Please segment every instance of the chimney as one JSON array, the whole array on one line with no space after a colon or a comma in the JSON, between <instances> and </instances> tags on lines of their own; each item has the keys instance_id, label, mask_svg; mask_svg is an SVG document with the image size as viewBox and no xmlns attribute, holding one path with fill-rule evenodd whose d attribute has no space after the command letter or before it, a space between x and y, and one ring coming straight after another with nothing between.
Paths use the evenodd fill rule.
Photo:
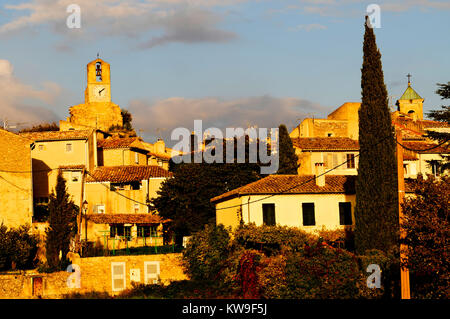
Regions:
<instances>
[{"instance_id":1,"label":"chimney","mask_svg":"<svg viewBox=\"0 0 450 319\"><path fill-rule=\"evenodd\" d=\"M163 140L159 138L158 139L157 141L154 145L154 149L155 153L164 154L165 152L165 144Z\"/></svg>"},{"instance_id":2,"label":"chimney","mask_svg":"<svg viewBox=\"0 0 450 319\"><path fill-rule=\"evenodd\" d=\"M324 163L315 163L315 181L317 186L321 187L325 186L325 180L324 167Z\"/></svg>"}]
</instances>

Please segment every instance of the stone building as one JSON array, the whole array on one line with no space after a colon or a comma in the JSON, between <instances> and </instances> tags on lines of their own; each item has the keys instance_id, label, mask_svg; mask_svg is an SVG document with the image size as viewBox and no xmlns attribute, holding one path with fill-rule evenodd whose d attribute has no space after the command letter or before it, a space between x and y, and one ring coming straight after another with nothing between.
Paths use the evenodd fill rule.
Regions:
<instances>
[{"instance_id":1,"label":"stone building","mask_svg":"<svg viewBox=\"0 0 450 319\"><path fill-rule=\"evenodd\" d=\"M0 147L1 151L0 160L0 225L3 224L8 227L18 227L25 224L31 225L33 212L33 197L32 168L31 151L34 146L33 141L13 133L0 129Z\"/></svg>"},{"instance_id":2,"label":"stone building","mask_svg":"<svg viewBox=\"0 0 450 319\"><path fill-rule=\"evenodd\" d=\"M314 174L314 163L325 163L327 170L345 163L328 174L349 175L357 174L359 147L358 143L359 131L359 120L358 113L361 103L347 102L328 115L326 119L306 118L294 128L290 134L296 153L299 157L299 174ZM408 86L396 104L398 110L391 112L393 126L402 131L402 138L406 145L415 146L408 148L418 150L417 152L404 150L404 165L405 177L416 177L418 173L427 174L437 174L435 162L443 160L441 155L449 155L448 145L434 148L437 142L426 138L426 132L431 130L442 132L450 132L450 124L429 120L423 118L423 104L424 100L412 87L409 81Z\"/></svg>"}]
</instances>

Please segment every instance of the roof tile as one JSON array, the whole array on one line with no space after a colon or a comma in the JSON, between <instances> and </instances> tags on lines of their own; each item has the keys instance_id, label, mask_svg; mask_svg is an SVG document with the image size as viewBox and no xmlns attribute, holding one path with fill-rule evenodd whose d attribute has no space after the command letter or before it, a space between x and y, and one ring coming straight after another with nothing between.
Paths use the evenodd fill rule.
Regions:
<instances>
[{"instance_id":1,"label":"roof tile","mask_svg":"<svg viewBox=\"0 0 450 319\"><path fill-rule=\"evenodd\" d=\"M310 137L306 138L292 138L293 146L304 150L359 150L359 144L357 140L354 140L347 137Z\"/></svg>"},{"instance_id":2,"label":"roof tile","mask_svg":"<svg viewBox=\"0 0 450 319\"><path fill-rule=\"evenodd\" d=\"M166 177L170 177L174 174L158 166L154 165L149 166L145 165L128 165L126 166L108 166L98 167L90 174L86 181L89 182L106 182L121 183L139 181L145 180L151 178Z\"/></svg>"}]
</instances>

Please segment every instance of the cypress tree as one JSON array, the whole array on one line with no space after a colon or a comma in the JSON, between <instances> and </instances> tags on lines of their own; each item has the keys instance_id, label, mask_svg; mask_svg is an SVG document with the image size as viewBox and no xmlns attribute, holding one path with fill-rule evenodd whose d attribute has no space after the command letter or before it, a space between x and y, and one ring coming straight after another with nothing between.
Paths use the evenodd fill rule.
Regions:
<instances>
[{"instance_id":1,"label":"cypress tree","mask_svg":"<svg viewBox=\"0 0 450 319\"><path fill-rule=\"evenodd\" d=\"M298 174L297 168L299 167L298 162L298 158L295 152L292 141L290 137L287 129L285 125L281 124L279 127L279 168L276 174Z\"/></svg>"},{"instance_id":2,"label":"cypress tree","mask_svg":"<svg viewBox=\"0 0 450 319\"><path fill-rule=\"evenodd\" d=\"M59 270L66 260L66 256L69 251L70 240L77 233L77 226L76 219L78 208L69 197L66 187L66 182L60 171L57 176L56 193L53 190L49 197L49 226L46 232L46 252L47 264L50 269L55 270ZM58 258L61 251L61 260Z\"/></svg>"},{"instance_id":3,"label":"cypress tree","mask_svg":"<svg viewBox=\"0 0 450 319\"><path fill-rule=\"evenodd\" d=\"M368 21L365 25L365 31L363 49L363 61L361 82L362 94L362 102L359 112L359 134L360 154L357 180L356 185L355 234L355 243L358 253L362 254L369 249L377 249L388 252L398 244L399 229L398 198L396 151L396 145L388 102L387 90L385 86L380 53L377 47L374 33Z\"/></svg>"}]
</instances>

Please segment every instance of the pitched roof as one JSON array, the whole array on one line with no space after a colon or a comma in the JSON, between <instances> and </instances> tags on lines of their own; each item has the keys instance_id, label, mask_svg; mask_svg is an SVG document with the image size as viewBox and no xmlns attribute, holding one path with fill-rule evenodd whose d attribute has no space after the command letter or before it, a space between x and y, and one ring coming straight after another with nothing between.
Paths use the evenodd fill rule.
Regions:
<instances>
[{"instance_id":1,"label":"pitched roof","mask_svg":"<svg viewBox=\"0 0 450 319\"><path fill-rule=\"evenodd\" d=\"M59 169L66 170L80 170L85 169L85 165L81 164L82 165L63 165L59 166Z\"/></svg>"},{"instance_id":2,"label":"pitched roof","mask_svg":"<svg viewBox=\"0 0 450 319\"><path fill-rule=\"evenodd\" d=\"M84 140L88 139L92 132L91 130L71 130L67 131L51 131L35 132L31 132L19 133L20 136L30 139L34 141L46 141L69 140Z\"/></svg>"},{"instance_id":3,"label":"pitched roof","mask_svg":"<svg viewBox=\"0 0 450 319\"><path fill-rule=\"evenodd\" d=\"M436 146L439 144L427 142L411 141L404 141L402 144L408 148L415 150L419 150L415 152L417 153L424 154L446 154L450 153L449 143L444 144L439 146Z\"/></svg>"},{"instance_id":4,"label":"pitched roof","mask_svg":"<svg viewBox=\"0 0 450 319\"><path fill-rule=\"evenodd\" d=\"M409 84L407 88L405 91L402 96L401 96L399 100L409 100L418 99L422 99L422 98Z\"/></svg>"},{"instance_id":5,"label":"pitched roof","mask_svg":"<svg viewBox=\"0 0 450 319\"><path fill-rule=\"evenodd\" d=\"M164 219L158 215L150 214L88 214L87 219L97 224L152 224L167 223L171 221L170 219Z\"/></svg>"},{"instance_id":6,"label":"pitched roof","mask_svg":"<svg viewBox=\"0 0 450 319\"><path fill-rule=\"evenodd\" d=\"M347 137L309 137L305 138L292 138L293 146L304 150L359 150L359 144L357 140L354 140Z\"/></svg>"},{"instance_id":7,"label":"pitched roof","mask_svg":"<svg viewBox=\"0 0 450 319\"><path fill-rule=\"evenodd\" d=\"M97 147L106 149L123 148L128 148L132 147L134 142L139 141L139 137L128 137L126 138L109 138L102 140L98 141L97 146Z\"/></svg>"},{"instance_id":8,"label":"pitched roof","mask_svg":"<svg viewBox=\"0 0 450 319\"><path fill-rule=\"evenodd\" d=\"M316 185L314 175L271 175L252 183L243 186L218 196L211 199L211 202L221 201L229 198L243 195L268 194L330 194L334 193L351 194L355 194L355 182L356 176L346 175L325 175L325 186L321 187Z\"/></svg>"},{"instance_id":9,"label":"pitched roof","mask_svg":"<svg viewBox=\"0 0 450 319\"><path fill-rule=\"evenodd\" d=\"M155 165L151 166L143 165L128 165L126 166L107 166L97 167L94 171L90 173L86 181L89 182L107 182L120 183L140 181L145 180L151 178L166 177L170 177L174 174L160 167Z\"/></svg>"},{"instance_id":10,"label":"pitched roof","mask_svg":"<svg viewBox=\"0 0 450 319\"><path fill-rule=\"evenodd\" d=\"M169 154L157 153L153 152L149 152L148 155L153 156L157 158L160 158L166 160L170 160L172 158Z\"/></svg>"}]
</instances>

